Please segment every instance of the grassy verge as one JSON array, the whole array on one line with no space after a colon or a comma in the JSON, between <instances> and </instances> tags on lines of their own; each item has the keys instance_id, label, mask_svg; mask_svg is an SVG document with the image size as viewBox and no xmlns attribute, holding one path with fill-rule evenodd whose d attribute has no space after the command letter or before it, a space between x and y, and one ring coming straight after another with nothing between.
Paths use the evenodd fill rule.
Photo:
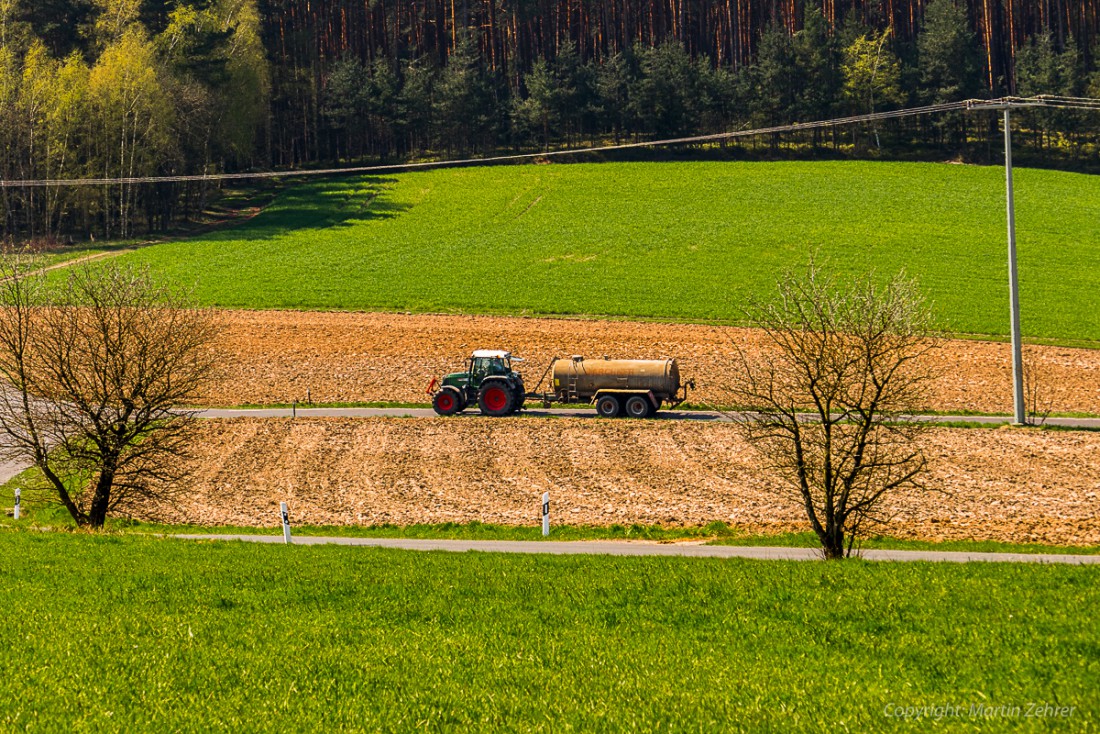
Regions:
<instances>
[{"instance_id":1,"label":"grassy verge","mask_svg":"<svg viewBox=\"0 0 1100 734\"><path fill-rule=\"evenodd\" d=\"M609 731L731 731L910 730L938 723L960 731L1088 731L1100 724L1100 618L1085 611L1100 606L1100 568L1021 565L827 564L701 559L540 557L195 543L145 538L0 533L5 568L0 600L7 622L0 627L0 725L7 729L109 731ZM1062 715L1037 718L1024 715L1033 702L1055 707Z\"/></svg>"},{"instance_id":2,"label":"grassy verge","mask_svg":"<svg viewBox=\"0 0 1100 734\"><path fill-rule=\"evenodd\" d=\"M813 533L750 534L719 521L700 526L681 527L641 524L613 524L605 526L586 526L554 524L548 537L542 536L540 527L474 522L407 525L334 526L294 525L293 534L302 536L482 540L567 541L604 540L664 542L692 541L715 544L751 546L818 547L818 543ZM1080 554L1100 555L1100 546L1056 546L1040 544L1021 544L990 541L953 541L933 542L878 536L862 540L861 547L869 549L928 550L987 552ZM10 516L14 487L28 480L21 475L0 490L0 509L9 515L0 521L0 528L31 530L37 529L72 530L73 525L63 508L39 495L31 494L32 501L24 500L22 519L16 523ZM108 534L139 535L219 534L224 535L281 535L281 528L275 526L169 525L112 518L105 529Z\"/></svg>"},{"instance_id":3,"label":"grassy verge","mask_svg":"<svg viewBox=\"0 0 1100 734\"><path fill-rule=\"evenodd\" d=\"M1025 544L996 541L955 540L931 541L895 538L887 536L872 536L859 541L859 547L865 549L951 551L1001 553L1050 554L1100 555L1100 546L1059 546L1029 543ZM723 545L792 547L819 547L819 542L812 532L769 535L745 535L730 537L716 537L708 544Z\"/></svg>"}]
</instances>

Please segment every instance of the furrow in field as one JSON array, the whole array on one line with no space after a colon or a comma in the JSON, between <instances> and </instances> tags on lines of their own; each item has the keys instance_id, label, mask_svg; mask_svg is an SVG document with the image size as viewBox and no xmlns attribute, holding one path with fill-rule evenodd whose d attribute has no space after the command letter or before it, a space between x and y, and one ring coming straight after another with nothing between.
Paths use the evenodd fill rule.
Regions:
<instances>
[{"instance_id":1,"label":"furrow in field","mask_svg":"<svg viewBox=\"0 0 1100 734\"><path fill-rule=\"evenodd\" d=\"M527 418L468 420L378 419L239 419L202 422L188 491L169 503L128 508L140 519L266 527L276 523L278 502L289 501L296 523L346 525L389 523L485 522L536 525L539 520L539 495L551 491L554 523L606 525L640 523L698 525L720 520L753 533L805 529L799 499L777 479L761 470L757 456L731 425L676 422L551 420ZM1100 544L1100 433L938 428L928 436L931 491L890 496L886 506L887 523L878 530L891 536L932 540L970 539L1063 544Z\"/></svg>"}]
</instances>

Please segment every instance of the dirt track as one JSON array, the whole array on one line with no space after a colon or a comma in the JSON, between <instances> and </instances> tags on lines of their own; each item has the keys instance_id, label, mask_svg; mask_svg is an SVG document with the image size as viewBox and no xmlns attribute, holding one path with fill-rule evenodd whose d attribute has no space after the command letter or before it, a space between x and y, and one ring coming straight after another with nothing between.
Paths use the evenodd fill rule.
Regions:
<instances>
[{"instance_id":1,"label":"dirt track","mask_svg":"<svg viewBox=\"0 0 1100 734\"><path fill-rule=\"evenodd\" d=\"M554 520L571 524L654 523L692 526L719 519L754 533L804 529L799 502L758 471L753 452L739 440L731 425L523 418L494 420L383 419L241 419L203 422L194 484L175 508L146 507L138 516L153 519L253 526L274 524L278 501L289 500L296 523L357 524L471 521L534 525L538 520L538 497L544 490L552 492ZM893 498L888 508L897 515L884 531L894 536L930 539L985 539L1062 544L1100 544L1100 435L1094 433L972 429L936 429L931 438L932 480L945 491Z\"/></svg>"},{"instance_id":2,"label":"dirt track","mask_svg":"<svg viewBox=\"0 0 1100 734\"><path fill-rule=\"evenodd\" d=\"M306 400L308 390L314 402L426 401L424 389L432 377L457 370L473 348L505 348L529 359L523 370L531 389L553 356L580 354L590 357L649 358L668 356L680 358L683 376L695 378L699 388L691 397L693 402L726 403L723 387L731 381L731 346L735 341L749 352L761 350L759 335L751 330L692 325L604 321L358 313L226 311L224 348L228 354L226 381L208 396L208 405L271 404ZM934 402L926 409L944 411L1012 412L1010 352L1007 344L971 341L952 341L937 355L942 374ZM1100 350L1030 347L1053 411L1100 413Z\"/></svg>"}]
</instances>

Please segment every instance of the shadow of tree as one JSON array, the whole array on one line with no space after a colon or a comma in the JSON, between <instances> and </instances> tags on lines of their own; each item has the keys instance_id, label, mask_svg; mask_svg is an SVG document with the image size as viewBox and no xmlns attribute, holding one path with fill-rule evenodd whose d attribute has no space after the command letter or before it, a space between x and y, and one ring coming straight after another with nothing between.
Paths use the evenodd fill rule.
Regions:
<instances>
[{"instance_id":1,"label":"shadow of tree","mask_svg":"<svg viewBox=\"0 0 1100 734\"><path fill-rule=\"evenodd\" d=\"M257 240L278 238L292 232L350 227L363 222L397 217L409 209L409 205L393 201L389 195L398 180L394 178L369 177L337 181L312 181L293 184L277 196L274 202L261 213L244 223L207 236L206 240Z\"/></svg>"}]
</instances>

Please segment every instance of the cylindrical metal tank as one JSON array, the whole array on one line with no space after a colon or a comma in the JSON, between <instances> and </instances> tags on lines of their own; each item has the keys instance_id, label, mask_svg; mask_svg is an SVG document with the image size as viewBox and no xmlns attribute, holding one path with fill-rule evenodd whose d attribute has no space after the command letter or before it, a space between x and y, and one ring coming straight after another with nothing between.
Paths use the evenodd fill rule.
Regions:
<instances>
[{"instance_id":1,"label":"cylindrical metal tank","mask_svg":"<svg viewBox=\"0 0 1100 734\"><path fill-rule=\"evenodd\" d=\"M567 401L571 399L589 400L598 390L627 390L650 391L660 400L673 400L681 387L679 369L676 359L660 360L632 360L584 359L576 357L555 360L552 370L552 389L560 398Z\"/></svg>"}]
</instances>

